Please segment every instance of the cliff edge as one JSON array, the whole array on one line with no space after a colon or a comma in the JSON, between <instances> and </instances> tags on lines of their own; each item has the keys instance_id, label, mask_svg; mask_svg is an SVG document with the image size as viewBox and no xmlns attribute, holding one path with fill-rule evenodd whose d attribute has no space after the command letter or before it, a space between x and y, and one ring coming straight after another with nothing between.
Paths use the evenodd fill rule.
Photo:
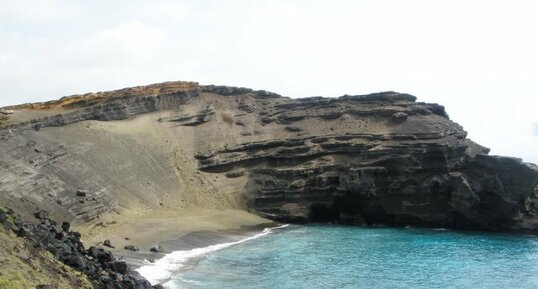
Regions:
<instances>
[{"instance_id":1,"label":"cliff edge","mask_svg":"<svg viewBox=\"0 0 538 289\"><path fill-rule=\"evenodd\" d=\"M118 214L135 209L231 208L248 210L261 216L279 221L306 222L326 221L362 225L422 226L507 231L538 232L538 167L514 158L490 156L487 149L467 139L463 128L450 120L443 106L419 102L411 95L389 92L333 98L319 97L292 99L265 91L223 86L205 86L192 82L170 82L146 86L67 97L55 101L0 108L0 203L29 214L38 209L46 209L56 219L82 224L96 224L106 214Z\"/></svg>"}]
</instances>

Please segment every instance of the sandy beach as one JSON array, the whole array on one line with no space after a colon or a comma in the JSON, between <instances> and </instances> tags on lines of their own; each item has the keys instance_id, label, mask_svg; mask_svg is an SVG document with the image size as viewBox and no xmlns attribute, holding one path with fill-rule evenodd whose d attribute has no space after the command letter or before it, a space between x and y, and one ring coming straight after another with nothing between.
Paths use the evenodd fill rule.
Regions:
<instances>
[{"instance_id":1,"label":"sandy beach","mask_svg":"<svg viewBox=\"0 0 538 289\"><path fill-rule=\"evenodd\" d=\"M90 227L76 227L81 234L86 247L97 245L101 246L105 240L110 240L114 248L109 249L119 258L123 258L134 267L142 266L147 259L157 260L165 254L177 250L184 250L201 247L223 242L234 241L261 231L266 227L271 227L277 224L271 221L241 210L197 209L162 209L134 210L127 210L120 215L107 215L102 217L102 221ZM150 248L155 245L162 245L163 253L150 252ZM123 249L128 245L136 246L140 251L135 252Z\"/></svg>"}]
</instances>

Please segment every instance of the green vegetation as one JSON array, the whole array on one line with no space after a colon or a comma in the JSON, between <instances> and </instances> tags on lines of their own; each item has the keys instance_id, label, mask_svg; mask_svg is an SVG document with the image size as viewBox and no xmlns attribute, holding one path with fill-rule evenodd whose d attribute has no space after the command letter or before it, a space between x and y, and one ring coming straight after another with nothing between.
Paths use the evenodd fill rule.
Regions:
<instances>
[{"instance_id":1,"label":"green vegetation","mask_svg":"<svg viewBox=\"0 0 538 289\"><path fill-rule=\"evenodd\" d=\"M13 225L15 221L14 217L8 214L7 213L8 210L5 208L1 206L0 207L0 211L1 211L7 215L7 221Z\"/></svg>"},{"instance_id":2,"label":"green vegetation","mask_svg":"<svg viewBox=\"0 0 538 289\"><path fill-rule=\"evenodd\" d=\"M14 289L25 288L29 285L24 282L25 278L23 276L21 272L17 271L18 272L1 272L0 275L10 275L10 277L9 278L1 276L0 279L0 289Z\"/></svg>"},{"instance_id":3,"label":"green vegetation","mask_svg":"<svg viewBox=\"0 0 538 289\"><path fill-rule=\"evenodd\" d=\"M24 239L16 237L13 233L6 232L0 226L0 289L9 289L34 288L39 284L51 285L58 289L79 288L83 288L87 289L92 288L91 284L85 275L65 265L58 260L50 253L42 249L36 249ZM5 212L5 207L0 209Z\"/></svg>"}]
</instances>

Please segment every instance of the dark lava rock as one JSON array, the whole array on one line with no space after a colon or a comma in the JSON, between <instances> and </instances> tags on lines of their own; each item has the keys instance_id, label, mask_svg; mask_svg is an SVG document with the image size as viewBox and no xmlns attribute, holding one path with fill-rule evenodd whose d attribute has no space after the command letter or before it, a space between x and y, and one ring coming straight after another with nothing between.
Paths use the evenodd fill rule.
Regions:
<instances>
[{"instance_id":1,"label":"dark lava rock","mask_svg":"<svg viewBox=\"0 0 538 289\"><path fill-rule=\"evenodd\" d=\"M110 248L114 248L116 247L112 245L111 241L107 239L107 240L104 241L103 245Z\"/></svg>"},{"instance_id":2,"label":"dark lava rock","mask_svg":"<svg viewBox=\"0 0 538 289\"><path fill-rule=\"evenodd\" d=\"M128 245L124 246L125 251L126 250L133 251L139 251L141 250L137 247L133 245Z\"/></svg>"},{"instance_id":3,"label":"dark lava rock","mask_svg":"<svg viewBox=\"0 0 538 289\"><path fill-rule=\"evenodd\" d=\"M97 247L92 246L88 249L87 254L92 257L98 260L102 263L105 263L110 262L114 260L114 258L111 252Z\"/></svg>"},{"instance_id":4,"label":"dark lava rock","mask_svg":"<svg viewBox=\"0 0 538 289\"><path fill-rule=\"evenodd\" d=\"M12 226L13 231L14 230L18 237L25 237L27 236L27 232L25 228L23 227L18 228L17 226Z\"/></svg>"},{"instance_id":5,"label":"dark lava rock","mask_svg":"<svg viewBox=\"0 0 538 289\"><path fill-rule=\"evenodd\" d=\"M113 261L105 264L106 267L113 271L121 274L125 274L128 272L128 268L127 264L123 261Z\"/></svg>"},{"instance_id":6,"label":"dark lava rock","mask_svg":"<svg viewBox=\"0 0 538 289\"><path fill-rule=\"evenodd\" d=\"M91 192L88 190L77 190L76 195L76 196L81 197L85 197Z\"/></svg>"},{"instance_id":7,"label":"dark lava rock","mask_svg":"<svg viewBox=\"0 0 538 289\"><path fill-rule=\"evenodd\" d=\"M35 213L34 214L35 218L39 219L40 220L44 220L48 219L48 213L46 211L40 210L42 211L39 211Z\"/></svg>"},{"instance_id":8,"label":"dark lava rock","mask_svg":"<svg viewBox=\"0 0 538 289\"><path fill-rule=\"evenodd\" d=\"M62 223L61 227L64 232L68 232L70 228L70 223L68 222L62 222Z\"/></svg>"},{"instance_id":9,"label":"dark lava rock","mask_svg":"<svg viewBox=\"0 0 538 289\"><path fill-rule=\"evenodd\" d=\"M87 268L87 261L83 256L79 255L72 255L66 262L66 264L78 270L82 270L86 268Z\"/></svg>"},{"instance_id":10,"label":"dark lava rock","mask_svg":"<svg viewBox=\"0 0 538 289\"><path fill-rule=\"evenodd\" d=\"M156 245L150 248L151 253L152 252L162 252L163 250L163 249L160 245Z\"/></svg>"},{"instance_id":11,"label":"dark lava rock","mask_svg":"<svg viewBox=\"0 0 538 289\"><path fill-rule=\"evenodd\" d=\"M6 213L6 220L10 217L14 219L16 224L21 226L13 225L11 229L16 232L18 236L23 237L33 244L36 248L41 248L50 252L61 261L67 265L77 270L86 274L93 283L94 288L99 289L150 289L155 288L135 271L131 271L126 263L115 259L112 253L101 248L91 247L86 251L83 245L78 232L70 232L68 223L64 222L61 227L55 225L57 223L49 218L45 211L34 216L42 222L38 224L24 223L20 218ZM49 285L40 285L35 288L54 288Z\"/></svg>"},{"instance_id":12,"label":"dark lava rock","mask_svg":"<svg viewBox=\"0 0 538 289\"><path fill-rule=\"evenodd\" d=\"M4 212L0 210L0 223L2 223L7 220L7 216Z\"/></svg>"},{"instance_id":13,"label":"dark lava rock","mask_svg":"<svg viewBox=\"0 0 538 289\"><path fill-rule=\"evenodd\" d=\"M8 221L6 220L2 222L2 227L3 225L4 230L9 231L13 230L12 229L12 224Z\"/></svg>"}]
</instances>

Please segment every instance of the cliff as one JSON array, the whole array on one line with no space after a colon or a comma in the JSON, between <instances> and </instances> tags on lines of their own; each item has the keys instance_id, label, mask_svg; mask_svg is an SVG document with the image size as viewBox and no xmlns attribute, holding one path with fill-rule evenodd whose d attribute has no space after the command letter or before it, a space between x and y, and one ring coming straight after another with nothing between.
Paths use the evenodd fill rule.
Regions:
<instances>
[{"instance_id":1,"label":"cliff","mask_svg":"<svg viewBox=\"0 0 538 289\"><path fill-rule=\"evenodd\" d=\"M56 220L66 219L79 224L96 224L104 214L120 214L131 209L237 208L244 209L274 220L296 222L328 221L364 225L424 226L490 230L538 232L538 167L513 158L488 155L488 150L466 138L466 133L461 126L451 121L441 105L417 102L414 96L392 92L334 98L315 97L302 99L292 99L264 91L222 86L204 86L189 82L170 82L109 92L66 97L56 101L2 108L0 125L0 202L19 211L33 213L37 208L48 210Z\"/></svg>"}]
</instances>

